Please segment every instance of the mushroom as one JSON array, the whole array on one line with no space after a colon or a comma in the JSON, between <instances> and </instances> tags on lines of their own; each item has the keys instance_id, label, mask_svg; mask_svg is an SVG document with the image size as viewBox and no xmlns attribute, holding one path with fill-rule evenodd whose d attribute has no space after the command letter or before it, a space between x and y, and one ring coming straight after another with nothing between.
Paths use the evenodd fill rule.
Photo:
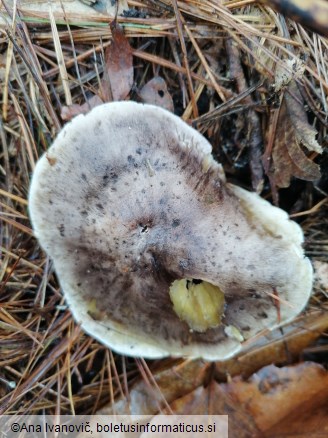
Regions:
<instances>
[{"instance_id":1,"label":"mushroom","mask_svg":"<svg viewBox=\"0 0 328 438\"><path fill-rule=\"evenodd\" d=\"M222 166L213 159L210 145L206 139L176 116L159 107L131 102L114 102L98 106L86 115L79 115L65 126L49 149L38 162L31 183L29 198L30 215L35 234L45 251L52 257L59 281L73 315L87 333L121 354L154 358L169 356L201 357L208 360L224 360L240 350L242 342L267 329L273 329L292 320L306 305L312 289L312 268L302 249L303 234L300 227L282 210L273 206L257 195L226 182Z\"/></svg>"}]
</instances>

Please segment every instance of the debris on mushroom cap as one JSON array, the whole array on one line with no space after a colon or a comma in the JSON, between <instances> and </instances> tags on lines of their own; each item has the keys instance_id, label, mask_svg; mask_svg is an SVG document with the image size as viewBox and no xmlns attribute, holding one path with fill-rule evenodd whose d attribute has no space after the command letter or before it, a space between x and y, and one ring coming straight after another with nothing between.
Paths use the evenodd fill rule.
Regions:
<instances>
[{"instance_id":1,"label":"debris on mushroom cap","mask_svg":"<svg viewBox=\"0 0 328 438\"><path fill-rule=\"evenodd\" d=\"M87 332L118 352L129 355L157 358L169 355L199 357L211 360L220 360L233 356L241 347L241 343L265 329L272 329L291 320L303 309L310 295L312 286L312 268L302 249L303 234L299 226L288 219L287 214L256 195L225 182L222 167L211 157L211 147L205 138L174 115L159 107L128 102L113 102L96 107L88 115L79 115L64 127L48 151L38 162L32 180L29 199L30 214L35 234L42 246L53 259L58 278L73 315ZM217 319L211 308L211 300L216 307Z\"/></svg>"}]
</instances>

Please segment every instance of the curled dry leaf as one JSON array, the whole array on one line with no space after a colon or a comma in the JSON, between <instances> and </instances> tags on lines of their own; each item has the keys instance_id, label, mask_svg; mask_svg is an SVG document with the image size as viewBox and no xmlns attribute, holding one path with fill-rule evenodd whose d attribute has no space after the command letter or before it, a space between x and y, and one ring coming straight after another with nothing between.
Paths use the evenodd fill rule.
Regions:
<instances>
[{"instance_id":1,"label":"curled dry leaf","mask_svg":"<svg viewBox=\"0 0 328 438\"><path fill-rule=\"evenodd\" d=\"M213 381L207 386L198 388L195 390L170 404L170 408L174 413L184 415L188 414L197 415L229 415L229 438L251 437L273 437L284 436L289 427L293 429L295 434L302 433L307 437L317 430L307 429L308 424L304 423L300 426L299 416L306 415L309 419L313 416L317 417L317 409L325 403L328 395L328 373L323 367L315 363L304 363L294 366L279 368L273 365L268 366L255 373L248 381L243 381L240 377L234 378L232 382L227 384L219 384ZM328 416L322 416L321 421L327 428L328 424ZM298 412L296 416L290 417L294 412ZM271 434L272 429L276 432Z\"/></svg>"},{"instance_id":2,"label":"curled dry leaf","mask_svg":"<svg viewBox=\"0 0 328 438\"><path fill-rule=\"evenodd\" d=\"M318 153L322 153L322 149L314 137L317 135L317 131L309 124L306 112L305 112L303 99L297 85L296 81L293 80L289 85L286 93L284 97L286 104L287 110L295 130L295 134L297 141L302 143L309 151L314 151Z\"/></svg>"},{"instance_id":3,"label":"curled dry leaf","mask_svg":"<svg viewBox=\"0 0 328 438\"><path fill-rule=\"evenodd\" d=\"M142 88L138 94L139 97L143 103L152 104L163 108L172 112L174 111L174 107L172 98L167 88L165 80L161 77L157 76L152 79L145 84Z\"/></svg>"},{"instance_id":4,"label":"curled dry leaf","mask_svg":"<svg viewBox=\"0 0 328 438\"><path fill-rule=\"evenodd\" d=\"M116 23L116 21L110 24L112 35L112 43L106 51L105 56L106 71L108 76L108 79L104 73L102 87L107 90L110 87L112 98L115 101L125 99L129 93L133 84L133 60L131 47L127 39L124 34L123 28ZM105 101L109 101L109 96L105 95ZM109 87L106 87L106 80L108 80Z\"/></svg>"},{"instance_id":5,"label":"curled dry leaf","mask_svg":"<svg viewBox=\"0 0 328 438\"><path fill-rule=\"evenodd\" d=\"M302 149L302 146L317 153L321 153L322 149L315 137L317 132L308 122L307 115L305 110L302 96L299 90L298 85L294 78L300 76L302 69L298 63L291 65L295 72L293 79L288 75L292 74L290 70L291 66L287 66L284 74L280 68L277 74L275 86L279 89L288 83L283 96L275 128L274 126L275 114L271 118L271 135L274 135L274 141L272 149L272 159L271 166L268 166L268 161L267 152L264 156L264 164L267 174L271 176L271 180L276 187L288 187L293 176L305 180L312 181L320 178L320 167L309 158Z\"/></svg>"},{"instance_id":6,"label":"curled dry leaf","mask_svg":"<svg viewBox=\"0 0 328 438\"><path fill-rule=\"evenodd\" d=\"M260 437L272 437L285 436L288 431L288 436L309 437L314 433L318 432L318 429L312 429L313 425L309 420L313 416L317 419L317 409L325 405L328 394L328 373L321 365L308 362L294 366L278 368L273 365L264 368L254 375L246 383L237 377L231 384L222 385L225 395L232 398L239 407L253 419L256 425L261 432ZM324 414L321 418L321 426L328 427L328 416ZM306 416L307 420L303 423L302 418Z\"/></svg>"}]
</instances>

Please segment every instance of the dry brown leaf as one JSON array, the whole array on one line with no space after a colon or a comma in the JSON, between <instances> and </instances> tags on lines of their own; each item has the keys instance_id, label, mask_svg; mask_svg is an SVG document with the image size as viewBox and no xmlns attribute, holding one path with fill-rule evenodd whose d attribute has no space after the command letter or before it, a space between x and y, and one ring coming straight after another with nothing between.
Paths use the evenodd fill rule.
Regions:
<instances>
[{"instance_id":1,"label":"dry brown leaf","mask_svg":"<svg viewBox=\"0 0 328 438\"><path fill-rule=\"evenodd\" d=\"M304 107L304 101L297 82L302 79L305 68L304 62L299 57L282 61L277 66L276 70L274 87L276 92L282 91L281 105L279 109L279 114L272 113L271 120L270 136L267 142L272 143L271 163L269 167L268 163L270 162L269 151L264 154L264 165L266 172L271 178L271 182L274 187L288 187L293 176L302 179L312 181L321 177L319 166L303 152L302 147L317 153L322 153L322 149L316 139L317 132L315 128L309 124L307 114Z\"/></svg>"},{"instance_id":2,"label":"dry brown leaf","mask_svg":"<svg viewBox=\"0 0 328 438\"><path fill-rule=\"evenodd\" d=\"M229 415L229 438L246 438L258 436L259 432L251 416L241 408L230 395L226 393L224 386L213 381L206 387L200 387L183 397L174 401L170 406L172 410L175 414L186 415Z\"/></svg>"},{"instance_id":3,"label":"dry brown leaf","mask_svg":"<svg viewBox=\"0 0 328 438\"><path fill-rule=\"evenodd\" d=\"M112 43L108 48L105 53L106 75L105 72L102 82L102 86L104 94L103 99L107 101L111 100L109 94L107 94L105 90L111 89L112 100L116 101L125 99L129 93L133 84L133 60L131 47L127 39L124 34L123 28L114 21L110 25L112 36Z\"/></svg>"},{"instance_id":4,"label":"dry brown leaf","mask_svg":"<svg viewBox=\"0 0 328 438\"><path fill-rule=\"evenodd\" d=\"M291 120L291 122L294 128L297 141L302 143L309 151L314 151L318 153L322 153L322 149L314 137L317 135L317 131L309 124L306 112L304 108L304 102L295 80L292 80L284 96L288 114Z\"/></svg>"},{"instance_id":5,"label":"dry brown leaf","mask_svg":"<svg viewBox=\"0 0 328 438\"><path fill-rule=\"evenodd\" d=\"M143 103L152 104L163 108L172 112L174 111L174 107L172 97L168 91L167 86L165 80L161 77L157 76L152 79L145 84L142 88L138 94L140 98Z\"/></svg>"},{"instance_id":6,"label":"dry brown leaf","mask_svg":"<svg viewBox=\"0 0 328 438\"><path fill-rule=\"evenodd\" d=\"M321 425L320 431L328 430L328 419L325 404L328 394L328 372L321 366L314 363L305 363L294 366L279 368L273 365L268 366L253 375L247 382L238 377L228 384L219 384L213 381L206 387L201 387L171 403L170 408L175 414L208 415L229 415L229 438L254 437L282 437L287 432L291 431L302 436L314 436L310 434L318 431L312 417ZM299 421L304 415L307 419L306 423ZM320 416L316 411L322 407Z\"/></svg>"},{"instance_id":7,"label":"dry brown leaf","mask_svg":"<svg viewBox=\"0 0 328 438\"><path fill-rule=\"evenodd\" d=\"M294 81L288 86L288 92L285 93L280 109L272 152L272 162L271 168L267 173L272 175L273 183L279 187L288 187L293 176L305 180L312 181L320 178L320 167L305 155L300 145L306 146L310 150L320 151L321 149L315 139L315 135L316 131L308 124L300 94L300 100L295 100L295 95L291 97L290 90L294 88Z\"/></svg>"},{"instance_id":8,"label":"dry brown leaf","mask_svg":"<svg viewBox=\"0 0 328 438\"><path fill-rule=\"evenodd\" d=\"M252 418L257 426L262 432L262 437L273 437L284 436L282 431L294 429L294 433L304 434L300 436L314 436L310 434L319 430L305 430L312 423L304 424L299 420L306 414L309 418L316 415L316 410L326 403L328 395L328 373L323 367L315 363L305 363L294 366L278 368L273 365L264 368L254 375L246 383L237 378L231 383L223 386L226 394L232 398L238 406ZM321 419L328 428L328 416ZM272 435L270 430L276 430Z\"/></svg>"}]
</instances>

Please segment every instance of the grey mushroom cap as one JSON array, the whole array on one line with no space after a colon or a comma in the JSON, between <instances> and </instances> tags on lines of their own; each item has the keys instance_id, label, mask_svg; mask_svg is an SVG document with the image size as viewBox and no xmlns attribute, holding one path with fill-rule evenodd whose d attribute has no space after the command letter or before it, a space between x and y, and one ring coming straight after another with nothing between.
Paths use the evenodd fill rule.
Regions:
<instances>
[{"instance_id":1,"label":"grey mushroom cap","mask_svg":"<svg viewBox=\"0 0 328 438\"><path fill-rule=\"evenodd\" d=\"M222 360L230 357L240 350L242 342L267 329L273 329L292 320L306 305L312 289L312 268L302 249L303 234L300 227L288 218L287 214L256 195L226 182L222 168L212 157L210 145L206 139L176 116L159 107L131 102L113 102L96 107L86 115L79 115L64 127L46 154L38 161L31 183L29 199L29 211L35 235L46 252L52 257L59 281L71 311L84 330L117 352L128 355L155 358L174 356L200 357L210 360ZM198 279L218 286L224 294L225 304L222 323L203 332L194 331L175 313L169 292L172 281L181 279ZM234 329L242 336L234 336Z\"/></svg>"}]
</instances>

